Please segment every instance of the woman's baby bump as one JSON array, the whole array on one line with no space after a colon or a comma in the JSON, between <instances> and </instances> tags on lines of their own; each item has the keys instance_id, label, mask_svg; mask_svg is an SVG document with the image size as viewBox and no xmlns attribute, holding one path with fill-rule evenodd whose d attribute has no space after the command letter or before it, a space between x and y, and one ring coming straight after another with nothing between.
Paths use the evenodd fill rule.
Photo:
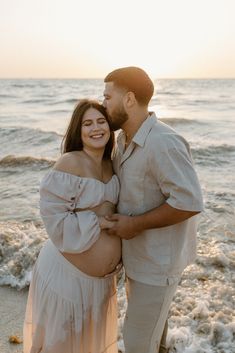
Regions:
<instances>
[{"instance_id":1,"label":"woman's baby bump","mask_svg":"<svg viewBox=\"0 0 235 353\"><path fill-rule=\"evenodd\" d=\"M116 266L117 266L121 259L121 241L118 237L110 235L103 229L100 233L98 240L94 243L92 247L86 251L78 254L63 253L67 260L69 261L83 272L89 275L97 277L102 277L115 270ZM91 211L95 212L98 217L103 217L107 215L110 215L115 212L115 205L107 201L94 208L90 209Z\"/></svg>"}]
</instances>

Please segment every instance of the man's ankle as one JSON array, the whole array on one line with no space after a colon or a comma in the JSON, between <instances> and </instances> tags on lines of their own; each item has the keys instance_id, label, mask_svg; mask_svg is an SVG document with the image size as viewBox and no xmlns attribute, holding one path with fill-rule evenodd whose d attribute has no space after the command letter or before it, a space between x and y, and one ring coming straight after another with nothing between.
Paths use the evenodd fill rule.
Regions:
<instances>
[{"instance_id":1,"label":"man's ankle","mask_svg":"<svg viewBox=\"0 0 235 353\"><path fill-rule=\"evenodd\" d=\"M159 349L159 353L168 353L169 352L169 348L168 348L164 345L161 344Z\"/></svg>"}]
</instances>

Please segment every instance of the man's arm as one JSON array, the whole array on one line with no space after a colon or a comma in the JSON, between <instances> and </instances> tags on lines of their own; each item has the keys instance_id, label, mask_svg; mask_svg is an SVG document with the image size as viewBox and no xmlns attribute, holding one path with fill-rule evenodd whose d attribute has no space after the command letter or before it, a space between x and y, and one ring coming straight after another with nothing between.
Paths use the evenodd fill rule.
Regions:
<instances>
[{"instance_id":1,"label":"man's arm","mask_svg":"<svg viewBox=\"0 0 235 353\"><path fill-rule=\"evenodd\" d=\"M199 211L189 211L181 210L174 208L167 203L164 204L145 213L140 215L134 216L128 216L117 214L108 217L108 220L115 221L114 225L111 229L107 230L110 235L115 235L121 238L126 239L130 239L134 237L144 230L155 228L160 228L176 224L181 222L199 213Z\"/></svg>"}]
</instances>

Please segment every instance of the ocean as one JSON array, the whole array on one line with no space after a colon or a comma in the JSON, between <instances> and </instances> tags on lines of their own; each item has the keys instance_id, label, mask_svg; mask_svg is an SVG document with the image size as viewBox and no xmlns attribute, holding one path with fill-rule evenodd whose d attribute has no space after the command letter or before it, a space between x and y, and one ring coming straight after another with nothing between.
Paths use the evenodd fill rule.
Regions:
<instances>
[{"instance_id":1,"label":"ocean","mask_svg":"<svg viewBox=\"0 0 235 353\"><path fill-rule=\"evenodd\" d=\"M205 210L201 215L198 233L198 254L196 262L185 270L170 309L168 342L171 353L235 353L235 188L235 79L229 79L182 79L155 79L155 92L150 104L150 110L155 111L159 119L173 127L189 141L195 165L202 187L205 205ZM29 285L32 268L42 245L47 237L39 215L39 184L42 177L49 170L60 155L60 146L62 138L74 107L78 100L85 97L102 99L104 85L102 80L96 79L16 79L0 80L0 245L0 285L9 285L18 290ZM126 305L124 286L122 277L118 285L119 323L119 348L123 351L122 328Z\"/></svg>"}]
</instances>

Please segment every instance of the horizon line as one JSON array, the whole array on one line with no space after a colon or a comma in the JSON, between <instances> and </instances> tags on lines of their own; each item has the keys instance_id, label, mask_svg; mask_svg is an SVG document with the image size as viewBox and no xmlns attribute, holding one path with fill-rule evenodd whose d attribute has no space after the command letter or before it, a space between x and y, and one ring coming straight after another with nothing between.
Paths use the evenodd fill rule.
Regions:
<instances>
[{"instance_id":1,"label":"horizon line","mask_svg":"<svg viewBox=\"0 0 235 353\"><path fill-rule=\"evenodd\" d=\"M102 80L105 78L103 77L0 77L0 80L47 80L97 80ZM223 80L229 79L234 80L235 78L235 77L161 77L157 78L152 78L155 80L162 80L160 79L167 80L178 80L176 79L183 80L210 80L208 79Z\"/></svg>"}]
</instances>

